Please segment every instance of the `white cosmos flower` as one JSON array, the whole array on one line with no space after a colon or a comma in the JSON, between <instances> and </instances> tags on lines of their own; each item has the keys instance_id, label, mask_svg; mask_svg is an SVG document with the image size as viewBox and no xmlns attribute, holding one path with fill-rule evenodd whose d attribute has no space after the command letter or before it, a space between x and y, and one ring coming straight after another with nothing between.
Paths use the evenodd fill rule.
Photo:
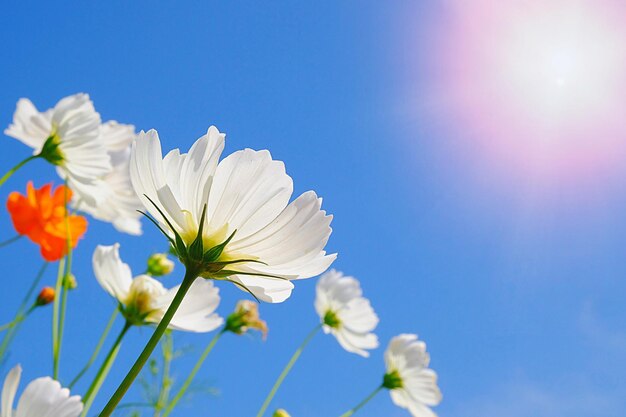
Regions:
<instances>
[{"instance_id":1,"label":"white cosmos flower","mask_svg":"<svg viewBox=\"0 0 626 417\"><path fill-rule=\"evenodd\" d=\"M200 256L204 270L199 273L206 278L227 279L247 288L259 299L270 302L282 302L290 296L293 286L290 280L313 277L325 271L335 258L337 254L327 255L324 249L331 232L330 223L332 218L321 209L321 199L312 191L308 191L289 203L293 190L292 179L286 174L284 164L272 158L268 150L258 151L247 149L236 152L219 161L224 145L225 136L214 127L209 127L207 134L198 139L187 154L181 154L178 149L171 151L163 159L157 131L141 132L133 144L130 167L131 179L136 192L147 209L171 238L178 234L188 249L198 236L203 210L206 206L206 214L200 241L205 255L210 252L211 263ZM207 251L227 241L216 259L215 252Z\"/></svg>"},{"instance_id":2,"label":"white cosmos flower","mask_svg":"<svg viewBox=\"0 0 626 417\"><path fill-rule=\"evenodd\" d=\"M13 406L14 401L20 381L22 369L18 364L8 374L5 379L1 397L2 399L0 417L78 417L82 411L83 407L80 396L70 396L69 389L61 387L60 383L48 377L44 377L36 379L30 382L22 394L14 411Z\"/></svg>"},{"instance_id":3,"label":"white cosmos flower","mask_svg":"<svg viewBox=\"0 0 626 417\"><path fill-rule=\"evenodd\" d=\"M92 204L103 201L108 197L99 179L111 171L110 158L100 139L100 116L95 110L92 102L87 94L80 93L61 99L53 108L40 113L30 100L23 98L18 101L12 124L5 130L5 134L19 140L33 149L35 155L39 154L47 160L57 166L57 172L63 179L67 178L70 188L79 195L81 199Z\"/></svg>"},{"instance_id":4,"label":"white cosmos flower","mask_svg":"<svg viewBox=\"0 0 626 417\"><path fill-rule=\"evenodd\" d=\"M105 147L111 159L112 171L103 176L101 185L108 196L106 200L98 203L81 200L81 196L77 195L73 202L75 207L90 214L96 219L112 223L117 230L133 235L140 235L142 231L140 219L141 215L137 210L143 207L132 186L129 173L130 144L136 136L134 126L118 123L113 120L100 125L100 139Z\"/></svg>"},{"instance_id":5,"label":"white cosmos flower","mask_svg":"<svg viewBox=\"0 0 626 417\"><path fill-rule=\"evenodd\" d=\"M384 386L389 389L392 400L398 406L409 410L414 417L432 417L437 415L429 407L440 403L442 396L437 384L437 375L433 370L428 368L430 359L426 349L426 344L418 339L417 335L411 334L401 334L391 340L385 354L385 360L387 372L384 379Z\"/></svg>"},{"instance_id":6,"label":"white cosmos flower","mask_svg":"<svg viewBox=\"0 0 626 417\"><path fill-rule=\"evenodd\" d=\"M367 358L369 354L366 349L373 349L378 347L378 337L372 332L378 324L379 319L367 299L363 297L359 281L352 277L344 275L333 269L324 273L317 284L316 291L315 308L323 324L323 332L333 334L343 348L350 352L358 354Z\"/></svg>"},{"instance_id":7,"label":"white cosmos flower","mask_svg":"<svg viewBox=\"0 0 626 417\"><path fill-rule=\"evenodd\" d=\"M119 243L111 246L99 245L93 253L93 265L95 276L102 287L121 304L123 316L134 325L141 325L149 323L158 324L164 315L178 290L178 286L168 290L157 280L147 275L139 275L133 279L129 266L121 261L119 254ZM211 281L203 280L196 280L171 321L169 328L193 332L208 332L217 328L223 323L223 319L214 312L220 303L219 289L215 287Z\"/></svg>"}]
</instances>

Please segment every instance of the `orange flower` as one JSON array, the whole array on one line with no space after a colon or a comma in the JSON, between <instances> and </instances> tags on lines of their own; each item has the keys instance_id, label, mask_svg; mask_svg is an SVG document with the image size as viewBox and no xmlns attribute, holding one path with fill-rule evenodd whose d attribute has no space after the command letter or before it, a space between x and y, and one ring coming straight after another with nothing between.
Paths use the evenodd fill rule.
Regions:
<instances>
[{"instance_id":1,"label":"orange flower","mask_svg":"<svg viewBox=\"0 0 626 417\"><path fill-rule=\"evenodd\" d=\"M72 196L71 190L62 185L52 192L52 184L47 184L36 191L31 181L27 185L26 197L17 192L13 192L8 196L7 207L10 213L14 227L20 235L25 235L40 246L42 257L48 261L55 261L63 257L67 251L67 230L65 220L65 198L69 201ZM69 215L68 220L72 248L76 247L78 240L86 233L87 222L84 217L77 215Z\"/></svg>"}]
</instances>

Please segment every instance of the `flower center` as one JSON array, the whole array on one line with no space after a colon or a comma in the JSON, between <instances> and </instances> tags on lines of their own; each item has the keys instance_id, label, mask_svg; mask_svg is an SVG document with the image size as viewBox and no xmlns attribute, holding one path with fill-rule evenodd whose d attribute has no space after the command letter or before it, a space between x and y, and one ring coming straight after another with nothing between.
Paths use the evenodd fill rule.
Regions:
<instances>
[{"instance_id":1,"label":"flower center","mask_svg":"<svg viewBox=\"0 0 626 417\"><path fill-rule=\"evenodd\" d=\"M323 320L324 324L332 328L337 329L341 326L341 322L337 315L334 311L330 310L328 310L325 314Z\"/></svg>"}]
</instances>

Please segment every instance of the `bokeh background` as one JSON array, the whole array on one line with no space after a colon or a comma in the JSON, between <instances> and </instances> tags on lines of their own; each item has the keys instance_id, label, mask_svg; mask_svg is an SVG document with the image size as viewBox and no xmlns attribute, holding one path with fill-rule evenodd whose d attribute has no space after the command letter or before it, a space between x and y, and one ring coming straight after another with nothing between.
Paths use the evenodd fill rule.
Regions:
<instances>
[{"instance_id":1,"label":"bokeh background","mask_svg":"<svg viewBox=\"0 0 626 417\"><path fill-rule=\"evenodd\" d=\"M379 384L383 369L382 353L390 337L402 332L417 332L428 344L445 399L436 413L452 417L614 417L626 415L626 258L626 210L625 39L626 5L612 0L497 1L425 0L412 2L351 1L283 2L185 2L113 1L97 3L11 1L0 6L0 126L9 125L17 99L28 96L41 110L52 106L61 97L78 92L89 92L103 118L159 130L164 149L187 149L212 123L227 134L227 153L243 148L270 149L274 157L285 161L298 193L314 188L324 199L324 208L335 215L329 249L340 253L334 267L359 278L379 315L381 347L367 360L342 350L332 337L319 335L306 350L273 402L298 417L341 415ZM318 320L313 309L315 278L298 283L292 297L284 304L260 306L270 328L269 338L224 336L200 372L196 394L172 415L253 416L288 357ZM166 250L165 240L147 223L143 237L120 235L109 225L91 219L87 236L76 249L74 272L80 287L71 293L60 377L67 382L84 365L115 304L95 282L90 258L96 245L121 242L121 256L139 274L151 252ZM18 362L24 367L24 381L51 373L50 309L37 311L19 333L1 375ZM0 321L9 321L40 264L37 248L25 239L0 250L2 262ZM94 416L135 359L152 330L133 329L93 409ZM37 161L13 177L0 191L2 202L11 190L23 191L29 178L38 186L59 180L51 167ZM182 379L212 335L175 334L176 345L188 353L176 362L175 373ZM3 171L29 154L28 148L5 135L0 156ZM359 413L363 416L408 416L382 394ZM218 312L225 316L244 294L231 286L220 285L223 300ZM7 213L0 215L0 237L10 238L14 233ZM179 266L164 284L174 286L183 274ZM141 388L136 384L126 401L141 401ZM51 267L44 281L51 285L55 271ZM75 391L82 394L90 378L86 378Z\"/></svg>"}]
</instances>

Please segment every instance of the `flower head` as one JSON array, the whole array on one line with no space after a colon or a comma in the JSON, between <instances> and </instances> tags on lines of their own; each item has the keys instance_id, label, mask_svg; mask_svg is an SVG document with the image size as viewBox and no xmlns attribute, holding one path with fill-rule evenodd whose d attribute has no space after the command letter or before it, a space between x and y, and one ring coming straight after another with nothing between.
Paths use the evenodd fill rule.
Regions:
<instances>
[{"instance_id":1,"label":"flower head","mask_svg":"<svg viewBox=\"0 0 626 417\"><path fill-rule=\"evenodd\" d=\"M53 302L55 298L55 292L54 288L50 287L44 287L40 292L37 297L36 302L35 302L37 306L43 306L49 304Z\"/></svg>"},{"instance_id":2,"label":"flower head","mask_svg":"<svg viewBox=\"0 0 626 417\"><path fill-rule=\"evenodd\" d=\"M282 409L279 409L274 412L273 417L290 417L290 416L286 410Z\"/></svg>"},{"instance_id":3,"label":"flower head","mask_svg":"<svg viewBox=\"0 0 626 417\"><path fill-rule=\"evenodd\" d=\"M161 320L178 290L178 286L168 290L157 280L147 275L139 275L133 279L128 265L122 262L119 256L119 243L111 246L97 246L93 256L93 265L95 276L102 287L119 302L122 313L127 320L135 325L158 324ZM214 313L220 301L219 291L210 281L196 280L171 321L169 328L193 332L208 332L214 330L223 323L223 319Z\"/></svg>"},{"instance_id":4,"label":"flower head","mask_svg":"<svg viewBox=\"0 0 626 417\"><path fill-rule=\"evenodd\" d=\"M378 337L372 333L378 323L379 319L367 299L363 297L359 282L353 277L345 276L340 272L333 269L324 274L317 283L315 307L322 323L324 332L333 334L344 349L365 357L370 356L366 349L373 349L378 347Z\"/></svg>"},{"instance_id":5,"label":"flower head","mask_svg":"<svg viewBox=\"0 0 626 417\"><path fill-rule=\"evenodd\" d=\"M140 198L187 268L206 278L228 280L262 300L279 303L289 297L293 288L292 280L315 276L326 270L337 255L326 255L324 248L331 232L330 223L332 218L321 209L321 200L310 190L289 203L294 186L282 162L273 160L269 152L247 149L236 152L219 161L226 137L212 126L205 136L198 139L186 155L175 149L162 158L161 145L156 131L141 132L133 144L130 166L132 184Z\"/></svg>"},{"instance_id":6,"label":"flower head","mask_svg":"<svg viewBox=\"0 0 626 417\"><path fill-rule=\"evenodd\" d=\"M173 261L169 259L165 253L155 253L149 257L147 263L147 267L148 275L155 276L161 276L170 274L173 270L175 265Z\"/></svg>"},{"instance_id":7,"label":"flower head","mask_svg":"<svg viewBox=\"0 0 626 417\"><path fill-rule=\"evenodd\" d=\"M248 330L253 329L260 331L265 339L267 335L268 329L266 322L260 319L258 308L258 304L249 300L240 300L237 304L234 312L226 318L226 330L227 330L240 335L246 333Z\"/></svg>"},{"instance_id":8,"label":"flower head","mask_svg":"<svg viewBox=\"0 0 626 417\"><path fill-rule=\"evenodd\" d=\"M51 184L45 185L39 189L35 189L31 181L27 185L26 196L14 191L8 196L7 206L14 226L19 235L24 235L40 246L41 253L46 261L56 261L65 255L67 251L67 236L69 232L71 247L74 248L87 229L87 222L84 217L77 215L69 215L66 222L66 202L72 197L72 191L64 186L59 186L53 192Z\"/></svg>"},{"instance_id":9,"label":"flower head","mask_svg":"<svg viewBox=\"0 0 626 417\"><path fill-rule=\"evenodd\" d=\"M426 344L418 339L415 334L402 334L391 339L385 354L385 359L387 372L384 377L383 386L389 390L393 402L400 407L408 409L414 417L432 417L436 415L429 407L440 403L442 396L437 384L437 374L428 367L430 359L426 349Z\"/></svg>"},{"instance_id":10,"label":"flower head","mask_svg":"<svg viewBox=\"0 0 626 417\"><path fill-rule=\"evenodd\" d=\"M100 116L96 111L88 95L80 93L63 98L53 108L40 113L30 100L23 98L18 101L12 124L5 130L5 134L19 140L34 150L34 154L42 157L57 167L57 172L79 196L83 200L92 204L104 201L107 197L106 190L102 187L100 178L111 171L110 158L100 138Z\"/></svg>"},{"instance_id":11,"label":"flower head","mask_svg":"<svg viewBox=\"0 0 626 417\"><path fill-rule=\"evenodd\" d=\"M137 210L143 207L132 187L129 174L129 168L130 146L132 141L136 136L134 126L118 123L113 120L100 125L100 139L110 157L112 170L101 177L101 187L107 195L106 201L93 201L85 200L78 196L73 203L75 207L90 214L96 219L111 223L119 231L138 236L142 231L140 219L141 215Z\"/></svg>"},{"instance_id":12,"label":"flower head","mask_svg":"<svg viewBox=\"0 0 626 417\"><path fill-rule=\"evenodd\" d=\"M14 412L13 405L19 384L22 370L19 364L9 372L5 379L2 391L2 399L0 417L78 417L83 409L80 396L70 396L70 391L66 388L62 388L58 382L48 377L44 377L36 379L30 382L22 394Z\"/></svg>"}]
</instances>

